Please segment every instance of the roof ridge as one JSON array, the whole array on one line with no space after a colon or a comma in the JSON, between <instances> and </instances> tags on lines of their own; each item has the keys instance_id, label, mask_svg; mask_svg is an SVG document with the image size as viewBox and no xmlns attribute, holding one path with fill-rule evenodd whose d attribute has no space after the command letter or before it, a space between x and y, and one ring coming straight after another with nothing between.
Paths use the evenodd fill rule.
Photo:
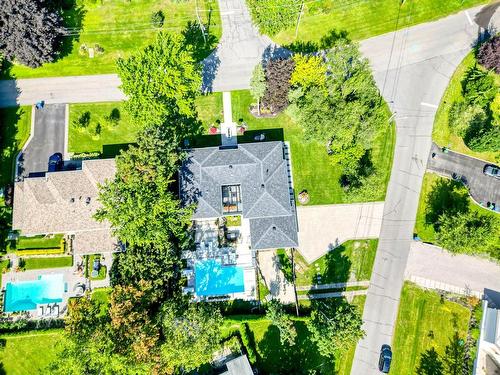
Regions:
<instances>
[{"instance_id":1,"label":"roof ridge","mask_svg":"<svg viewBox=\"0 0 500 375\"><path fill-rule=\"evenodd\" d=\"M288 213L284 215L278 215L277 213L273 213L273 216L264 216L264 218L273 217L282 217L289 216L290 214L285 207L281 204L266 190L261 194L261 195L254 205L252 206L250 210L247 211L247 217L250 212L264 196L266 194L280 207L286 212ZM259 218L258 217L255 217L255 218ZM259 217L260 218L262 218L263 217Z\"/></svg>"},{"instance_id":2,"label":"roof ridge","mask_svg":"<svg viewBox=\"0 0 500 375\"><path fill-rule=\"evenodd\" d=\"M255 242L254 248L258 248L259 243L260 243L265 236L269 233L269 231L273 230L273 227L278 231L291 242L294 243L296 243L296 241L292 239L286 234L272 221L272 225L262 234L257 242L256 244Z\"/></svg>"},{"instance_id":3,"label":"roof ridge","mask_svg":"<svg viewBox=\"0 0 500 375\"><path fill-rule=\"evenodd\" d=\"M263 163L272 153L281 143L282 146L282 142L280 141L276 141L277 143L275 145L269 152L262 160Z\"/></svg>"},{"instance_id":4,"label":"roof ridge","mask_svg":"<svg viewBox=\"0 0 500 375\"><path fill-rule=\"evenodd\" d=\"M194 161L200 165L200 167L202 166L205 161L217 151L218 151L218 148L216 147L210 147L205 149L210 149L211 151L210 153L206 155L204 159L199 161L194 158ZM197 148L200 149L204 149L202 148ZM196 151L196 148L195 149Z\"/></svg>"}]
</instances>

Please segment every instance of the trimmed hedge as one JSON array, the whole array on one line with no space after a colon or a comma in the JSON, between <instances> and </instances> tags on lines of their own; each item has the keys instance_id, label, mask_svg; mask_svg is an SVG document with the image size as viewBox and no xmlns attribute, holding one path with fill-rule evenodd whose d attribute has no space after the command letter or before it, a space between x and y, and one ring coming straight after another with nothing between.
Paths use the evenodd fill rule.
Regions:
<instances>
[{"instance_id":1,"label":"trimmed hedge","mask_svg":"<svg viewBox=\"0 0 500 375\"><path fill-rule=\"evenodd\" d=\"M244 322L240 324L240 330L241 338L247 352L248 358L250 362L250 363L255 364L257 361L257 354L255 346L255 342L253 336L253 335L250 330L249 326L247 322Z\"/></svg>"},{"instance_id":2,"label":"trimmed hedge","mask_svg":"<svg viewBox=\"0 0 500 375\"><path fill-rule=\"evenodd\" d=\"M60 245L62 246L58 248L53 248L33 249L17 250L16 253L18 256L39 255L48 255L63 254L65 249L64 250L64 245Z\"/></svg>"},{"instance_id":3,"label":"trimmed hedge","mask_svg":"<svg viewBox=\"0 0 500 375\"><path fill-rule=\"evenodd\" d=\"M55 328L64 328L64 319L54 318L55 319L49 318L50 319L32 320L21 319L14 321L7 319L0 319L0 334L21 332L35 330L41 330Z\"/></svg>"}]
</instances>

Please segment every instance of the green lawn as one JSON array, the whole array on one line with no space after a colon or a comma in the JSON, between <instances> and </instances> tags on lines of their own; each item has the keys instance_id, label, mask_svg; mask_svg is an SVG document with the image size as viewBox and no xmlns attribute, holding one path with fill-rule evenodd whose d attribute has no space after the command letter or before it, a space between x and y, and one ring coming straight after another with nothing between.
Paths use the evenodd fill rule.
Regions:
<instances>
[{"instance_id":1,"label":"green lawn","mask_svg":"<svg viewBox=\"0 0 500 375\"><path fill-rule=\"evenodd\" d=\"M350 372L355 348L353 347L348 350L344 357L336 360L323 357L319 354L315 344L310 339L310 335L305 323L306 318L295 318L294 323L298 334L295 346L291 347L285 347L280 344L278 329L271 325L270 321L264 317L254 316L235 316L226 317L223 329L224 333L233 330L239 330L241 322L248 322L251 333L255 342L255 347L258 354L257 363L257 367L266 373L277 374L295 373L295 370L299 369L305 373L314 369L323 374L348 375ZM353 304L357 305L360 309L364 308L365 296L359 296L354 299Z\"/></svg>"},{"instance_id":2,"label":"green lawn","mask_svg":"<svg viewBox=\"0 0 500 375\"><path fill-rule=\"evenodd\" d=\"M1 373L8 375L21 375L42 373L45 367L54 360L56 356L62 347L61 343L64 339L62 330L50 330L48 331L33 331L20 334L2 335L1 339L3 342L2 349L0 349Z\"/></svg>"},{"instance_id":3,"label":"green lawn","mask_svg":"<svg viewBox=\"0 0 500 375\"><path fill-rule=\"evenodd\" d=\"M123 103L120 102L116 103L70 104L68 147L69 151L75 153L90 153L97 152L106 156L114 156L114 150L121 144L125 144L135 142L137 133L142 126L133 123L133 122L124 109ZM90 112L90 121L87 128L78 128L74 123L86 112ZM119 114L119 120L115 123L110 122L106 118L111 115L112 110ZM100 124L101 129L100 134L96 134L96 127Z\"/></svg>"},{"instance_id":4,"label":"green lawn","mask_svg":"<svg viewBox=\"0 0 500 375\"><path fill-rule=\"evenodd\" d=\"M159 30L151 26L150 18L155 11L162 10L165 16L164 24L162 29L169 32L181 32L189 21L196 22L195 6L197 2L200 9L200 15L204 23L208 23L209 10L213 9L210 18L209 32L214 35L210 43L213 48L221 34L220 20L218 9L218 2L214 0L142 0L138 1L112 0L78 0L76 8L66 12L65 17L68 27L74 27L81 22L81 31L78 38L72 41L70 36L66 36L63 56L56 62L46 64L39 68L34 69L14 64L9 75L19 78L25 78L110 73L115 72L115 60L120 57L127 57L133 52L143 47L152 41ZM103 53L90 58L88 53L79 54L80 46L94 47L96 43L104 49Z\"/></svg>"},{"instance_id":5,"label":"green lawn","mask_svg":"<svg viewBox=\"0 0 500 375\"><path fill-rule=\"evenodd\" d=\"M452 132L448 124L449 112L454 102L462 99L462 91L461 82L467 70L476 64L476 59L473 52L470 52L456 69L443 96L435 117L433 132L433 141L440 146L446 146L455 151L471 156L493 162L500 162L500 152L477 152L473 151L466 146L462 138ZM498 85L500 86L500 75L496 75Z\"/></svg>"},{"instance_id":6,"label":"green lawn","mask_svg":"<svg viewBox=\"0 0 500 375\"><path fill-rule=\"evenodd\" d=\"M393 361L391 368L391 373L402 375L414 375L420 364L422 355L433 347L438 354L442 355L447 345L457 329L460 337L465 338L467 330L470 313L469 309L456 303L445 301L441 303L439 294L432 291L426 291L413 284L406 282L402 291L398 316L392 345Z\"/></svg>"},{"instance_id":7,"label":"green lawn","mask_svg":"<svg viewBox=\"0 0 500 375\"><path fill-rule=\"evenodd\" d=\"M401 0L380 0L346 1L319 0L315 1L305 2L305 6L299 29L297 40L306 41L317 41L331 31L346 31L351 39L359 40L403 28L420 23L431 21L473 6L487 2L483 0L449 0L445 1L427 0L405 0L400 8ZM279 44L287 44L295 41L295 26L277 34L274 38Z\"/></svg>"},{"instance_id":8,"label":"green lawn","mask_svg":"<svg viewBox=\"0 0 500 375\"><path fill-rule=\"evenodd\" d=\"M61 242L63 239L63 234L58 234L51 237L40 236L26 237L19 237L16 243L16 249L20 250L25 249L37 249L52 248L56 248L61 246Z\"/></svg>"},{"instance_id":9,"label":"green lawn","mask_svg":"<svg viewBox=\"0 0 500 375\"><path fill-rule=\"evenodd\" d=\"M25 261L24 270L43 269L55 268L64 267L71 267L73 263L73 256L59 256L57 257L48 257L26 258L21 258Z\"/></svg>"},{"instance_id":10,"label":"green lawn","mask_svg":"<svg viewBox=\"0 0 500 375\"><path fill-rule=\"evenodd\" d=\"M94 259L101 258L101 254L92 254L94 255L86 256L86 262L85 277L91 278L89 279L92 280L101 280L105 279L107 270L107 267L105 266L101 263L101 266L98 273L96 277L90 276L92 275Z\"/></svg>"},{"instance_id":11,"label":"green lawn","mask_svg":"<svg viewBox=\"0 0 500 375\"><path fill-rule=\"evenodd\" d=\"M198 117L202 122L205 129L209 128L211 125L215 124L218 119L221 123L223 120L223 112L222 93L218 92L207 95L201 95L196 98L196 106L198 113Z\"/></svg>"},{"instance_id":12,"label":"green lawn","mask_svg":"<svg viewBox=\"0 0 500 375\"><path fill-rule=\"evenodd\" d=\"M0 108L0 187L10 183L13 179L15 158L28 138L31 130L31 106L21 106L23 107Z\"/></svg>"},{"instance_id":13,"label":"green lawn","mask_svg":"<svg viewBox=\"0 0 500 375\"><path fill-rule=\"evenodd\" d=\"M353 281L361 281L370 280L378 243L378 240L352 240L344 243L337 248L331 251L311 264L306 262L299 252L295 252L294 258L296 265L296 284L299 286L307 286L318 283L316 276L319 272L321 276L321 284L346 282L350 280Z\"/></svg>"},{"instance_id":14,"label":"green lawn","mask_svg":"<svg viewBox=\"0 0 500 375\"><path fill-rule=\"evenodd\" d=\"M426 213L428 204L427 197L432 190L434 185L440 181L444 181L446 179L435 174L427 172L424 176L417 214L415 226L415 233L422 241L434 243L436 239L436 232L432 223L428 223L426 219ZM468 198L469 206L470 210L479 212L480 214L489 215L500 221L500 216L493 212L476 204L472 199ZM466 188L457 182L457 186L466 191Z\"/></svg>"}]
</instances>

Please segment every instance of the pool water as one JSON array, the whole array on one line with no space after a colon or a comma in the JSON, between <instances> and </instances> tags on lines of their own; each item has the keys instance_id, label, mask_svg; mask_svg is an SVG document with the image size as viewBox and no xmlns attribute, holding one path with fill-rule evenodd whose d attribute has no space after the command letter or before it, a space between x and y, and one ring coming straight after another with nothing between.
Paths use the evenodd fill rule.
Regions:
<instances>
[{"instance_id":1,"label":"pool water","mask_svg":"<svg viewBox=\"0 0 500 375\"><path fill-rule=\"evenodd\" d=\"M242 267L234 266L224 266L219 262L213 259L204 260L196 262L195 267L195 291L198 296L216 296L242 292L245 292L244 279L244 272Z\"/></svg>"},{"instance_id":2,"label":"pool water","mask_svg":"<svg viewBox=\"0 0 500 375\"><path fill-rule=\"evenodd\" d=\"M55 275L45 275L39 276L39 279L34 281L12 282L7 283L4 304L4 312L12 312L32 310L36 309L38 304L43 304L61 302L65 287L62 274Z\"/></svg>"}]
</instances>

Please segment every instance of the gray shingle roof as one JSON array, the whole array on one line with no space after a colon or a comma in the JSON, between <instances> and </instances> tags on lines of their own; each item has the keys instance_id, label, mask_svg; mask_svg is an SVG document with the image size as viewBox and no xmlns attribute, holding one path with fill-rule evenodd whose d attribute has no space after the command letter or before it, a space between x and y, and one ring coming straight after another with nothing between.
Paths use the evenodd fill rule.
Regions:
<instances>
[{"instance_id":1,"label":"gray shingle roof","mask_svg":"<svg viewBox=\"0 0 500 375\"><path fill-rule=\"evenodd\" d=\"M264 142L258 143L239 144L238 148L228 149L221 149L214 147L194 149L189 152L180 172L180 193L184 204L196 203L197 207L193 219L203 219L223 216L222 195L222 185L241 185L242 217L250 220L251 226L251 238L252 246L256 249L260 249L298 246L296 217L291 187L289 182L287 164L284 159L283 142Z\"/></svg>"}]
</instances>

